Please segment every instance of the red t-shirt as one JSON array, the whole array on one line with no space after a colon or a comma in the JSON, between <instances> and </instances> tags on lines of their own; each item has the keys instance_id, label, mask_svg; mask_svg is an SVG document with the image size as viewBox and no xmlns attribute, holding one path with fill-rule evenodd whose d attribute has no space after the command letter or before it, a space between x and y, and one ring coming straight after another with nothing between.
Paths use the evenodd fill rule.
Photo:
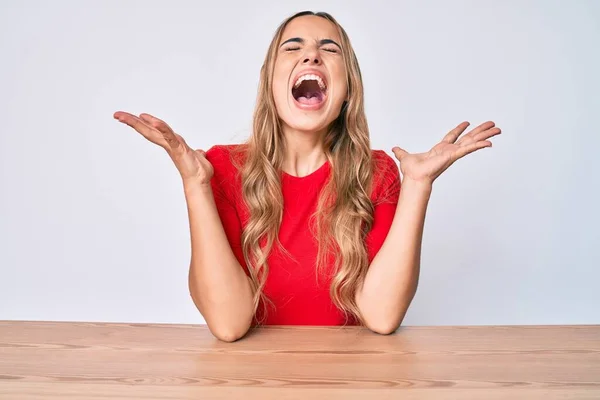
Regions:
<instances>
[{"instance_id":1,"label":"red t-shirt","mask_svg":"<svg viewBox=\"0 0 600 400\"><path fill-rule=\"evenodd\" d=\"M297 262L282 254L275 241L268 259L269 271L264 292L276 308L269 307L263 323L267 325L342 325L346 322L343 314L334 305L329 294L330 279L316 279L315 263L318 249L309 229L309 218L316 209L320 189L324 186L330 174L330 165L327 161L318 169L305 177L295 177L282 171L282 190L284 201L283 219L280 228L279 240ZM238 261L248 274L247 266L242 252L241 239L242 232L249 218L249 213L242 199L241 188L241 178L231 160L229 152L239 144L226 145L215 145L206 151L206 157L214 167L214 174L211 183L218 212L232 250ZM400 192L400 179L399 168L394 159L382 150L371 150L377 166L374 172L374 184L371 196L374 206L374 223L365 240L370 263L383 244L392 223Z\"/></svg>"}]
</instances>

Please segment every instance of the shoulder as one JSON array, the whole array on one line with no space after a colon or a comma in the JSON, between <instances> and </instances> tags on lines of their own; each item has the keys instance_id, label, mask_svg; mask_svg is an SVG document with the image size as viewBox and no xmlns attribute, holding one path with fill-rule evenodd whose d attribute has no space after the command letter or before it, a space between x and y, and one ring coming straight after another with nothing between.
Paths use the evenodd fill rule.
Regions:
<instances>
[{"instance_id":1,"label":"shoulder","mask_svg":"<svg viewBox=\"0 0 600 400\"><path fill-rule=\"evenodd\" d=\"M388 155L384 150L374 149L372 151L372 158L373 172L374 182L378 182L387 178L395 178L396 175L399 175L399 170L398 163L395 157Z\"/></svg>"},{"instance_id":2,"label":"shoulder","mask_svg":"<svg viewBox=\"0 0 600 400\"><path fill-rule=\"evenodd\" d=\"M400 187L400 175L398 163L396 158L386 153L384 150L374 149L372 150L373 182L372 199L377 203L397 200Z\"/></svg>"},{"instance_id":3,"label":"shoulder","mask_svg":"<svg viewBox=\"0 0 600 400\"><path fill-rule=\"evenodd\" d=\"M205 153L208 160L212 163L214 162L219 163L227 163L230 159L231 151L239 145L233 144L216 144L209 148Z\"/></svg>"},{"instance_id":4,"label":"shoulder","mask_svg":"<svg viewBox=\"0 0 600 400\"><path fill-rule=\"evenodd\" d=\"M241 178L238 167L234 161L238 160L238 152L234 151L239 149L240 144L216 144L205 151L205 157L210 162L213 167L214 172L212 181L213 189L221 191L233 202L239 197L238 193L241 189Z\"/></svg>"},{"instance_id":5,"label":"shoulder","mask_svg":"<svg viewBox=\"0 0 600 400\"><path fill-rule=\"evenodd\" d=\"M242 149L240 144L216 144L209 148L205 153L206 158L213 166L216 174L230 175L238 170L236 165L240 165L243 160L241 151L237 151Z\"/></svg>"}]
</instances>

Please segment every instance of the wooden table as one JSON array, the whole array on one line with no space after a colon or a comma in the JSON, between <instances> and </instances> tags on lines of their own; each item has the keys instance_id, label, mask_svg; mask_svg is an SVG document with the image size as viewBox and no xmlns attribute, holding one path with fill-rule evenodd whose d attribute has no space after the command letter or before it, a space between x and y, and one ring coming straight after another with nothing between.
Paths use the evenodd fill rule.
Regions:
<instances>
[{"instance_id":1,"label":"wooden table","mask_svg":"<svg viewBox=\"0 0 600 400\"><path fill-rule=\"evenodd\" d=\"M500 326L478 327L401 327L394 335L382 336L360 328L270 327L252 330L243 340L232 343L219 342L203 325L0 321L0 399L104 399L206 399L210 398L259 399L319 398L378 399L600 399L600 326Z\"/></svg>"}]
</instances>

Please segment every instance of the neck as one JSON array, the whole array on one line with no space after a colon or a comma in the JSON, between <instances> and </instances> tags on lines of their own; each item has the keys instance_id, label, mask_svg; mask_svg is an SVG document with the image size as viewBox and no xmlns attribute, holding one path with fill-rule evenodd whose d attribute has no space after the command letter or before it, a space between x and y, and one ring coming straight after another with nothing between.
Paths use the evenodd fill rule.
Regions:
<instances>
[{"instance_id":1,"label":"neck","mask_svg":"<svg viewBox=\"0 0 600 400\"><path fill-rule=\"evenodd\" d=\"M285 143L286 153L282 168L284 172L294 176L301 177L308 175L315 171L325 163L327 159L322 146L322 139L327 130L317 131L301 131L288 127L284 127L283 131L285 139Z\"/></svg>"}]
</instances>

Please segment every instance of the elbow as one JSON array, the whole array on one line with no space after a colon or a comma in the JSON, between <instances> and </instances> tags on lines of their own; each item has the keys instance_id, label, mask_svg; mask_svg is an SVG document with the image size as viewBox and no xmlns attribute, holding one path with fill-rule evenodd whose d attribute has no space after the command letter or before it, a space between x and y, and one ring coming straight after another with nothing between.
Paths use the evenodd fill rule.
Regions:
<instances>
[{"instance_id":1,"label":"elbow","mask_svg":"<svg viewBox=\"0 0 600 400\"><path fill-rule=\"evenodd\" d=\"M244 337L249 330L249 326L245 328L240 329L236 329L232 327L217 327L219 328L209 326L209 330L210 330L214 337L221 341L230 343L238 340Z\"/></svg>"},{"instance_id":2,"label":"elbow","mask_svg":"<svg viewBox=\"0 0 600 400\"><path fill-rule=\"evenodd\" d=\"M209 330L213 335L214 337L224 342L234 342L244 337L251 327L252 319L238 314L239 315L230 315L229 318L205 318Z\"/></svg>"},{"instance_id":3,"label":"elbow","mask_svg":"<svg viewBox=\"0 0 600 400\"><path fill-rule=\"evenodd\" d=\"M366 327L373 332L383 335L389 335L395 333L398 329L403 321L406 311L399 310L395 310L392 312L383 312L378 308L377 311L363 314L363 319L365 327Z\"/></svg>"},{"instance_id":4,"label":"elbow","mask_svg":"<svg viewBox=\"0 0 600 400\"><path fill-rule=\"evenodd\" d=\"M389 335L394 333L398 329L401 324L401 321L387 320L380 321L366 321L365 324L368 329L375 333L383 335Z\"/></svg>"},{"instance_id":5,"label":"elbow","mask_svg":"<svg viewBox=\"0 0 600 400\"><path fill-rule=\"evenodd\" d=\"M397 331L401 325L403 321L416 292L416 284L411 291L408 299L399 304L395 301L396 306L384 305L381 304L376 300L369 303L363 303L362 314L364 325L370 330L376 333L384 335L388 335Z\"/></svg>"},{"instance_id":6,"label":"elbow","mask_svg":"<svg viewBox=\"0 0 600 400\"><path fill-rule=\"evenodd\" d=\"M214 337L224 342L234 342L244 337L251 327L252 319L252 315L248 316L237 312L231 313L223 312L223 310L218 311L205 306L204 307L192 296L194 303L200 314L204 319L207 327Z\"/></svg>"},{"instance_id":7,"label":"elbow","mask_svg":"<svg viewBox=\"0 0 600 400\"><path fill-rule=\"evenodd\" d=\"M209 330L214 337L224 342L234 342L244 337L251 327L254 313L251 301L242 301L240 306L239 300L233 303L216 300L207 296L201 296L194 290L194 286L190 282L190 295L194 304L204 319Z\"/></svg>"},{"instance_id":8,"label":"elbow","mask_svg":"<svg viewBox=\"0 0 600 400\"><path fill-rule=\"evenodd\" d=\"M214 337L224 342L234 342L244 337L249 330L252 324L253 316L249 311L236 310L236 311L219 308L219 310L212 309L204 314L203 315L206 322L207 326Z\"/></svg>"}]
</instances>

